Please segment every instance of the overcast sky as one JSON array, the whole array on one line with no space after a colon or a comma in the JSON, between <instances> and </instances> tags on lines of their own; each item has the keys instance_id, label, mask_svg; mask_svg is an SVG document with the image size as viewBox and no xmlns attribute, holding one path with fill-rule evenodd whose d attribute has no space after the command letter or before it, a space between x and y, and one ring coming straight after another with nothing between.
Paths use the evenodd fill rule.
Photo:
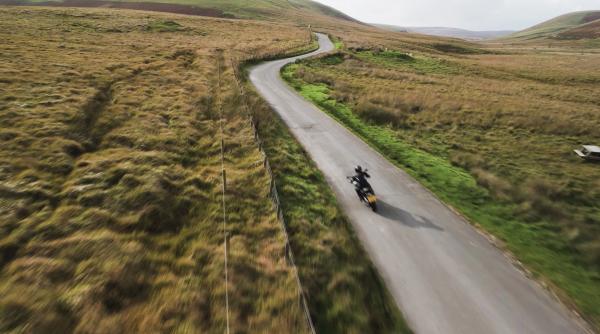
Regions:
<instances>
[{"instance_id":1,"label":"overcast sky","mask_svg":"<svg viewBox=\"0 0 600 334\"><path fill-rule=\"evenodd\" d=\"M559 15L574 11L596 9L600 10L600 0L316 0L338 9L351 16L364 22L373 23L382 23L403 26L433 26L454 27L475 30L519 30Z\"/></svg>"}]
</instances>

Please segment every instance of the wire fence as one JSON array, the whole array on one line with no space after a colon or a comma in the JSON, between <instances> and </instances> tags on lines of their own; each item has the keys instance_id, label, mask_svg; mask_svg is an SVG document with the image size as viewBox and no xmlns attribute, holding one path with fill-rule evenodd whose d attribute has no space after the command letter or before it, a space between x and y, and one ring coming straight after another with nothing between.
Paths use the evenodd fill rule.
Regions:
<instances>
[{"instance_id":1,"label":"wire fence","mask_svg":"<svg viewBox=\"0 0 600 334\"><path fill-rule=\"evenodd\" d=\"M225 165L224 140L225 134L224 135L223 123L224 119L222 105L220 100L218 105L219 113L219 120L220 138L221 136L220 144L222 187L222 203L223 223L224 255L224 268L225 290L226 321L226 334L230 334L229 315L229 305L228 282L228 239L227 226L226 203L226 191L227 181ZM221 69L222 65L220 56L217 60L218 86L218 92L217 96L221 96Z\"/></svg>"},{"instance_id":2,"label":"wire fence","mask_svg":"<svg viewBox=\"0 0 600 334\"><path fill-rule=\"evenodd\" d=\"M283 47L273 48L266 50L258 48L251 48L244 50L235 50L239 53L244 53L243 61L237 63L238 66L243 63L248 64L271 60L280 59L282 55L286 54L290 57L301 54L307 53L306 46L310 45L318 40L310 27L308 28L306 41L301 42Z\"/></svg>"},{"instance_id":3,"label":"wire fence","mask_svg":"<svg viewBox=\"0 0 600 334\"><path fill-rule=\"evenodd\" d=\"M244 110L254 133L254 137L263 158L264 167L268 174L270 179L270 194L274 207L277 212L277 218L280 223L285 240L285 256L288 264L292 268L298 288L298 296L300 305L304 313L309 333L316 334L316 332L308 306L307 299L299 275L297 266L296 266L284 217L278 192L274 174L272 170L266 153L263 147L263 143L259 135L258 128L253 114L249 108L246 95L239 72L240 61L236 61L232 58L230 58L231 65L233 70L236 83L241 97Z\"/></svg>"}]
</instances>

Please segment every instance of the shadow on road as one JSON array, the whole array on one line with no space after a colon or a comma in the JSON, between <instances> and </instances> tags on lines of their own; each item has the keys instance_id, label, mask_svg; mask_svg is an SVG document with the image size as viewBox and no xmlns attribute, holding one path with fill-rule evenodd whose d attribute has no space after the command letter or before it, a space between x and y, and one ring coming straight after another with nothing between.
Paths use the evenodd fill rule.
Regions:
<instances>
[{"instance_id":1,"label":"shadow on road","mask_svg":"<svg viewBox=\"0 0 600 334\"><path fill-rule=\"evenodd\" d=\"M388 219L395 221L412 228L427 228L436 230L440 231L444 231L444 229L436 225L427 218L420 216L416 216L406 211L399 208L393 206L385 202L380 200L378 203L378 214Z\"/></svg>"}]
</instances>

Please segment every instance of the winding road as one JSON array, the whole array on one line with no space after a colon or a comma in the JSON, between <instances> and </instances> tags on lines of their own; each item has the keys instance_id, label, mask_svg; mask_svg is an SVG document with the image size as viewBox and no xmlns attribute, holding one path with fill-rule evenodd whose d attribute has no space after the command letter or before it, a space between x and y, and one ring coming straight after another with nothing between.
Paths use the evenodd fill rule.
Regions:
<instances>
[{"instance_id":1,"label":"winding road","mask_svg":"<svg viewBox=\"0 0 600 334\"><path fill-rule=\"evenodd\" d=\"M280 115L323 173L353 225L358 235L412 329L417 333L486 333L529 333L550 334L587 333L585 325L546 291L519 271L505 255L461 217L448 208L407 174L395 166L345 128L295 92L280 77L280 69L285 65L298 59L333 50L334 46L327 36L318 33L320 49L307 55L263 63L252 68L249 77L260 93ZM372 184L380 199L380 209L377 215L359 203L353 188L345 179L357 164L368 168L372 176Z\"/></svg>"}]
</instances>

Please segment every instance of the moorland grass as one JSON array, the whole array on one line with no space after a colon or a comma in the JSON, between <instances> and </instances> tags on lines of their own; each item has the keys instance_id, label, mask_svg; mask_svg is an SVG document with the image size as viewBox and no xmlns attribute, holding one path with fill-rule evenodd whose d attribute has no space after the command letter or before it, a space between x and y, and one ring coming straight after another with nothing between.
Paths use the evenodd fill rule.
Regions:
<instances>
[{"instance_id":1,"label":"moorland grass","mask_svg":"<svg viewBox=\"0 0 600 334\"><path fill-rule=\"evenodd\" d=\"M154 11L169 10L184 14L197 15L203 12L198 9L206 9L216 11L211 13L205 11L204 15L243 19L255 19L259 20L295 22L306 24L312 19L339 22L343 21L354 22L353 19L334 9L318 2L306 0L247 0L243 1L235 0L146 0L142 1L132 0L118 0L117 2L130 2L139 3L137 9L142 9ZM111 0L101 3L87 3L83 1L70 1L67 6L95 6L102 7L110 4ZM46 2L42 5L50 5L46 0L22 0L15 3L21 5L36 5L42 2ZM159 7L151 5L153 3L168 5ZM182 7L168 7L169 4Z\"/></svg>"},{"instance_id":2,"label":"moorland grass","mask_svg":"<svg viewBox=\"0 0 600 334\"><path fill-rule=\"evenodd\" d=\"M580 67L556 68L549 64L564 63L574 64L576 59L524 50L522 54L502 55L502 49L483 55L449 57L420 52L409 56L412 51L369 50L354 46L346 51L290 65L282 72L283 77L299 92L353 131L389 159L407 171L446 202L459 210L472 221L501 239L509 249L539 278L557 289L568 302L572 301L597 326L600 320L600 247L600 191L600 167L584 163L574 156L571 149L584 142L600 142L597 130L600 120L597 86L593 84L600 74L592 68L600 59L593 53L574 56L588 61Z\"/></svg>"},{"instance_id":3,"label":"moorland grass","mask_svg":"<svg viewBox=\"0 0 600 334\"><path fill-rule=\"evenodd\" d=\"M0 280L0 331L67 332L223 332L225 327L224 232L228 234L229 313L232 332L304 332L307 328L300 307L296 282L284 255L284 238L269 196L270 182L235 84L232 66L313 50L317 45L304 28L291 25L100 9L3 8L0 12L0 35L7 38L0 56L1 165L0 174ZM396 306L341 213L320 174L274 114L254 94L253 103L264 121L261 131L280 189L285 215L292 230L293 247L315 325L323 332L409 332ZM219 118L224 115L224 161L227 172L226 201L226 232L223 225Z\"/></svg>"},{"instance_id":4,"label":"moorland grass","mask_svg":"<svg viewBox=\"0 0 600 334\"><path fill-rule=\"evenodd\" d=\"M293 271L284 258L285 240L269 198L270 178L265 169L251 127L232 94L234 80L228 57L279 53L308 44L306 30L256 22L232 21L119 10L22 8L0 8L0 34L3 46L0 52L0 222L0 332L88 332L105 333L128 332L224 332L226 322L224 264L224 232L228 233L229 311L231 331L298 332L306 330ZM223 230L219 117L224 116L224 161L227 172L226 213L227 224Z\"/></svg>"}]
</instances>

